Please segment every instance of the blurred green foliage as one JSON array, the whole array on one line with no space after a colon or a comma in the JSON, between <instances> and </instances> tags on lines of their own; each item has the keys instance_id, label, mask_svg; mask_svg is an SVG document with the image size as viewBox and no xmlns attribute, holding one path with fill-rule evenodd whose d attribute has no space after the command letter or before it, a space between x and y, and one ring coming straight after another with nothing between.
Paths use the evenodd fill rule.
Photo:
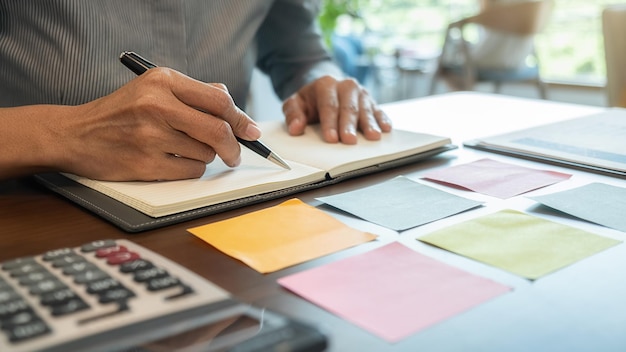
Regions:
<instances>
[{"instance_id":1,"label":"blurred green foliage","mask_svg":"<svg viewBox=\"0 0 626 352\"><path fill-rule=\"evenodd\" d=\"M331 44L330 39L336 27L338 18L344 14L356 19L361 18L360 9L370 10L370 0L323 0L323 4L321 10L318 20L324 38L329 48Z\"/></svg>"}]
</instances>

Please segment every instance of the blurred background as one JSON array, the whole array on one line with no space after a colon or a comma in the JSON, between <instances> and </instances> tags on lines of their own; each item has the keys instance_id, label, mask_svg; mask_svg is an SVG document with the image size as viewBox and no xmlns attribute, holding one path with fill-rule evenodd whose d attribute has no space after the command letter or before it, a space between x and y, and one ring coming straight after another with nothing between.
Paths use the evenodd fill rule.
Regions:
<instances>
[{"instance_id":1,"label":"blurred background","mask_svg":"<svg viewBox=\"0 0 626 352\"><path fill-rule=\"evenodd\" d=\"M443 82L431 87L440 59L449 24L482 12L490 0L321 0L322 11L318 21L327 45L344 72L360 81L380 103L385 103L414 98L456 90ZM553 0L550 14L544 26L532 38L542 82L546 85L546 99L551 100L601 106L608 106L607 91L607 59L605 55L605 39L603 33L603 11L617 2L606 0ZM271 85L261 73L255 71L249 109L251 115L260 120L280 118L280 103L271 90ZM531 82L511 82L503 85L498 93L522 97L541 98L536 88ZM464 31L464 39L471 45L477 44L484 33L481 26L468 26ZM495 92L492 82L477 82L467 90Z\"/></svg>"}]
</instances>

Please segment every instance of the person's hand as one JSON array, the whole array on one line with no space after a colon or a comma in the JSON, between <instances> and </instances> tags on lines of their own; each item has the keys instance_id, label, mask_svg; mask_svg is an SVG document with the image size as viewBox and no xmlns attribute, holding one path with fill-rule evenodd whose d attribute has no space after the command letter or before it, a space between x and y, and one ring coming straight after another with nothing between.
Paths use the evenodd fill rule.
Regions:
<instances>
[{"instance_id":1,"label":"person's hand","mask_svg":"<svg viewBox=\"0 0 626 352\"><path fill-rule=\"evenodd\" d=\"M168 180L200 177L204 173L206 166L218 155L228 166L237 166L240 162L240 146L234 135L250 140L258 139L261 133L255 123L235 105L225 86L218 84L205 84L168 68L155 68L134 79L110 95L80 106L75 107L74 116L60 121L62 130L50 125L52 132L57 133L61 143L56 145L66 155L59 164L61 170L92 178L107 180Z\"/></svg>"},{"instance_id":2,"label":"person's hand","mask_svg":"<svg viewBox=\"0 0 626 352\"><path fill-rule=\"evenodd\" d=\"M333 143L341 142L347 144L356 144L358 130L369 140L377 140L381 138L381 133L388 132L392 129L391 122L384 112L379 108L370 96L366 89L361 86L353 79L338 80L329 76L325 76L305 86L286 100L283 105L283 110L290 135L300 135L304 132L306 125L319 122L322 130L323 138L326 142Z\"/></svg>"}]
</instances>

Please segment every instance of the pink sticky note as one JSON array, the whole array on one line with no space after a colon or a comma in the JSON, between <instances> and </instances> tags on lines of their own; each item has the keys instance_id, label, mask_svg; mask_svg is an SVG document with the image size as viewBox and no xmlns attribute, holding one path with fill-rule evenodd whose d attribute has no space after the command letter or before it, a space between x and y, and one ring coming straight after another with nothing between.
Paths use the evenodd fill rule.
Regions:
<instances>
[{"instance_id":1,"label":"pink sticky note","mask_svg":"<svg viewBox=\"0 0 626 352\"><path fill-rule=\"evenodd\" d=\"M511 290L510 288L487 279L479 277L420 254L402 244L395 242L369 252L279 279L279 284L310 301L384 339L390 342L396 342L431 325L453 316Z\"/></svg>"},{"instance_id":2,"label":"pink sticky note","mask_svg":"<svg viewBox=\"0 0 626 352\"><path fill-rule=\"evenodd\" d=\"M424 175L425 179L452 184L466 188L473 191L504 199L524 193L562 181L571 178L570 174L561 173L552 171L533 169L500 162L488 159L482 159L477 161L430 172Z\"/></svg>"}]
</instances>

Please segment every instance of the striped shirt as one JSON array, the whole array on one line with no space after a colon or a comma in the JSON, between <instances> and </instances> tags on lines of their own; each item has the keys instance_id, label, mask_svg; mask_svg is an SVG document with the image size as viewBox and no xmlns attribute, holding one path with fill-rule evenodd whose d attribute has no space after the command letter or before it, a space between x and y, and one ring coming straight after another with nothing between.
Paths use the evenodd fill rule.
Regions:
<instances>
[{"instance_id":1,"label":"striped shirt","mask_svg":"<svg viewBox=\"0 0 626 352\"><path fill-rule=\"evenodd\" d=\"M122 51L134 51L159 65L172 68L205 82L218 82L226 84L236 103L243 108L247 97L252 71L255 65L270 76L279 97L284 98L306 83L324 74L326 69L335 69L316 29L316 17L320 1L307 0L45 0L0 0L0 106L14 106L36 104L51 104L74 105L84 103L109 94L133 78L134 74L118 62Z\"/></svg>"}]
</instances>

